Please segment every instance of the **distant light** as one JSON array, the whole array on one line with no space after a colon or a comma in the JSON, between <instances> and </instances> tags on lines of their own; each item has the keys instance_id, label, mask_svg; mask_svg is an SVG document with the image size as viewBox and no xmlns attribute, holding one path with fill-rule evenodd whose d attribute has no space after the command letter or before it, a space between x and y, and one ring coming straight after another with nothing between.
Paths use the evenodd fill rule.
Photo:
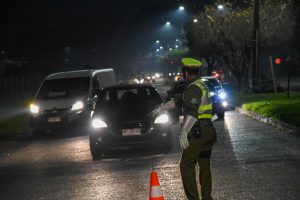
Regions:
<instances>
[{"instance_id":1,"label":"distant light","mask_svg":"<svg viewBox=\"0 0 300 200\"><path fill-rule=\"evenodd\" d=\"M180 75L180 73L177 73L177 75Z\"/></svg>"},{"instance_id":2,"label":"distant light","mask_svg":"<svg viewBox=\"0 0 300 200\"><path fill-rule=\"evenodd\" d=\"M172 51L174 49L171 48L168 50Z\"/></svg>"},{"instance_id":3,"label":"distant light","mask_svg":"<svg viewBox=\"0 0 300 200\"><path fill-rule=\"evenodd\" d=\"M179 39L176 39L176 42L179 42Z\"/></svg>"},{"instance_id":4,"label":"distant light","mask_svg":"<svg viewBox=\"0 0 300 200\"><path fill-rule=\"evenodd\" d=\"M156 43L159 44L161 42L158 40L156 40Z\"/></svg>"},{"instance_id":5,"label":"distant light","mask_svg":"<svg viewBox=\"0 0 300 200\"><path fill-rule=\"evenodd\" d=\"M222 5L218 5L217 9L218 7L218 10L224 10L224 6Z\"/></svg>"},{"instance_id":6,"label":"distant light","mask_svg":"<svg viewBox=\"0 0 300 200\"><path fill-rule=\"evenodd\" d=\"M194 19L193 21L194 23L198 23L198 19Z\"/></svg>"},{"instance_id":7,"label":"distant light","mask_svg":"<svg viewBox=\"0 0 300 200\"><path fill-rule=\"evenodd\" d=\"M163 46L160 46L161 51L163 48Z\"/></svg>"},{"instance_id":8,"label":"distant light","mask_svg":"<svg viewBox=\"0 0 300 200\"><path fill-rule=\"evenodd\" d=\"M159 52L160 50L161 49L156 49L156 52Z\"/></svg>"},{"instance_id":9,"label":"distant light","mask_svg":"<svg viewBox=\"0 0 300 200\"><path fill-rule=\"evenodd\" d=\"M170 26L168 25L171 25L170 21L168 21L167 20L166 25Z\"/></svg>"},{"instance_id":10,"label":"distant light","mask_svg":"<svg viewBox=\"0 0 300 200\"><path fill-rule=\"evenodd\" d=\"M281 64L281 59L280 58L276 58L275 61L275 62L277 65Z\"/></svg>"},{"instance_id":11,"label":"distant light","mask_svg":"<svg viewBox=\"0 0 300 200\"><path fill-rule=\"evenodd\" d=\"M177 45L175 45L175 48L179 48L179 46Z\"/></svg>"},{"instance_id":12,"label":"distant light","mask_svg":"<svg viewBox=\"0 0 300 200\"><path fill-rule=\"evenodd\" d=\"M172 76L172 73L169 73L169 76Z\"/></svg>"},{"instance_id":13,"label":"distant light","mask_svg":"<svg viewBox=\"0 0 300 200\"><path fill-rule=\"evenodd\" d=\"M160 78L160 74L158 73L156 73L155 76L156 78Z\"/></svg>"},{"instance_id":14,"label":"distant light","mask_svg":"<svg viewBox=\"0 0 300 200\"><path fill-rule=\"evenodd\" d=\"M185 10L184 6L180 6L179 9L180 11L184 11Z\"/></svg>"}]
</instances>

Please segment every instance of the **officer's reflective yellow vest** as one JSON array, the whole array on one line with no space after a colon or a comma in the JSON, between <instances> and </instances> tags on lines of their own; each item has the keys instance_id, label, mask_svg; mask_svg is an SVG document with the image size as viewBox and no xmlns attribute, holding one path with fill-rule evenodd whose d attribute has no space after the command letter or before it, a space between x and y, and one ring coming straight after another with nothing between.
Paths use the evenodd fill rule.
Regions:
<instances>
[{"instance_id":1,"label":"officer's reflective yellow vest","mask_svg":"<svg viewBox=\"0 0 300 200\"><path fill-rule=\"evenodd\" d=\"M199 105L198 112L198 119L211 119L212 117L212 102L210 93L208 88L206 84L200 79L198 79L188 86L195 85L201 89L202 93L201 104Z\"/></svg>"}]
</instances>

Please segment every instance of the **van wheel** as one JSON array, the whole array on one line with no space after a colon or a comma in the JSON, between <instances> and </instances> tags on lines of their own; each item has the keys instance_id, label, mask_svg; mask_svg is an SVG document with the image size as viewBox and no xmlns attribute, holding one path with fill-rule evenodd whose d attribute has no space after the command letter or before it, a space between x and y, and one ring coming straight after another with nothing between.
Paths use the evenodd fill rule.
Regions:
<instances>
[{"instance_id":1,"label":"van wheel","mask_svg":"<svg viewBox=\"0 0 300 200\"><path fill-rule=\"evenodd\" d=\"M46 133L46 131L44 130L34 130L30 129L29 131L29 135L32 137L36 137L45 135Z\"/></svg>"}]
</instances>

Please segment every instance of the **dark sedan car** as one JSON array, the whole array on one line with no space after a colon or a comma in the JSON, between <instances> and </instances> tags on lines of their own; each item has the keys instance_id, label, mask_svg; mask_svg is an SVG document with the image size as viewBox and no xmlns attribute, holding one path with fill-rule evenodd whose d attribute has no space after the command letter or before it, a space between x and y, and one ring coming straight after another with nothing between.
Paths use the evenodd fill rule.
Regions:
<instances>
[{"instance_id":1,"label":"dark sedan car","mask_svg":"<svg viewBox=\"0 0 300 200\"><path fill-rule=\"evenodd\" d=\"M91 153L94 157L98 157L103 153L110 149L115 149L120 147L129 146L133 147L149 145L159 145L167 149L172 149L172 139L168 115L164 113L154 118L148 115L153 109L162 104L162 101L155 87L151 85L137 84L132 85L123 85L110 87L103 90L99 93L93 116L92 116L91 121L90 146Z\"/></svg>"}]
</instances>

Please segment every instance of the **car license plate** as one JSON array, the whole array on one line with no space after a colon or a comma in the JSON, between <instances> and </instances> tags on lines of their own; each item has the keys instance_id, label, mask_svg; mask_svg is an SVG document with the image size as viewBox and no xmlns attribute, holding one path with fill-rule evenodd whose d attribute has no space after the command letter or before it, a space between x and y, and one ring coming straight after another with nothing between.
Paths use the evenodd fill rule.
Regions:
<instances>
[{"instance_id":1,"label":"car license plate","mask_svg":"<svg viewBox=\"0 0 300 200\"><path fill-rule=\"evenodd\" d=\"M134 129L123 129L122 131L122 135L125 136L132 136L141 135L141 129L140 128L136 128Z\"/></svg>"},{"instance_id":2,"label":"car license plate","mask_svg":"<svg viewBox=\"0 0 300 200\"><path fill-rule=\"evenodd\" d=\"M51 117L49 118L48 119L49 124L50 123L61 122L61 118L59 117Z\"/></svg>"}]
</instances>

